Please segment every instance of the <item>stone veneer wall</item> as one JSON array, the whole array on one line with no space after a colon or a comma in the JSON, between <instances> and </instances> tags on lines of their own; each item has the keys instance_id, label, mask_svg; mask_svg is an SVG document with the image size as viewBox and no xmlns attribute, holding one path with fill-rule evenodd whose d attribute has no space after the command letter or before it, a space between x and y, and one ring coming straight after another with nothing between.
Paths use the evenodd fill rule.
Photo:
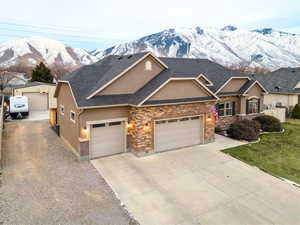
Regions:
<instances>
[{"instance_id":1,"label":"stone veneer wall","mask_svg":"<svg viewBox=\"0 0 300 225\"><path fill-rule=\"evenodd\" d=\"M130 131L131 139L130 147L134 152L139 153L151 153L154 149L154 133L153 129L154 125L154 120L172 118L199 115L203 115L204 121L205 132L204 137L204 142L206 143L214 141L215 135L214 128L215 130L215 124L211 115L211 106L214 105L214 102L208 102L204 103L198 103L188 104L172 105L141 107L132 107L129 111L129 122L135 125L132 131ZM212 119L209 123L206 119L210 115Z\"/></svg>"}]
</instances>

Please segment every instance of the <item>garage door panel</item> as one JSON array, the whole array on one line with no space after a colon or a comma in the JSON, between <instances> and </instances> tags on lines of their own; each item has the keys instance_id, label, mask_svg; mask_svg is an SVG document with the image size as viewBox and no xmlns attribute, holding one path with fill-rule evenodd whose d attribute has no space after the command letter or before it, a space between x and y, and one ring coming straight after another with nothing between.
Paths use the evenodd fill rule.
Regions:
<instances>
[{"instance_id":1,"label":"garage door panel","mask_svg":"<svg viewBox=\"0 0 300 225\"><path fill-rule=\"evenodd\" d=\"M106 123L105 127L101 127L91 128L91 138L90 143L91 149L91 158L96 158L115 154L123 152L125 148L125 125L123 121L120 125L111 126L110 127L108 123Z\"/></svg>"},{"instance_id":2,"label":"garage door panel","mask_svg":"<svg viewBox=\"0 0 300 225\"><path fill-rule=\"evenodd\" d=\"M188 146L200 144L202 135L202 116L201 118L192 120L190 119L182 121L178 120L175 122L170 122L160 123L155 125L155 151L164 151Z\"/></svg>"},{"instance_id":3,"label":"garage door panel","mask_svg":"<svg viewBox=\"0 0 300 225\"><path fill-rule=\"evenodd\" d=\"M42 94L38 92L34 92L30 93L23 93L23 95L28 97L29 112L30 111L44 111L48 110L48 95L46 94Z\"/></svg>"}]
</instances>

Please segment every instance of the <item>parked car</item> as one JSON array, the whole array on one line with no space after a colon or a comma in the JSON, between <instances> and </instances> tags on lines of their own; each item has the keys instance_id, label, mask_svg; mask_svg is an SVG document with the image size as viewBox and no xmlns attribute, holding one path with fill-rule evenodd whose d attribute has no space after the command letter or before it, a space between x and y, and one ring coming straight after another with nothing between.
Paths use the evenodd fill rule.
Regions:
<instances>
[{"instance_id":1,"label":"parked car","mask_svg":"<svg viewBox=\"0 0 300 225\"><path fill-rule=\"evenodd\" d=\"M14 96L10 97L9 113L12 118L15 119L20 117L24 117L28 116L29 112L28 107L28 97L26 96Z\"/></svg>"}]
</instances>

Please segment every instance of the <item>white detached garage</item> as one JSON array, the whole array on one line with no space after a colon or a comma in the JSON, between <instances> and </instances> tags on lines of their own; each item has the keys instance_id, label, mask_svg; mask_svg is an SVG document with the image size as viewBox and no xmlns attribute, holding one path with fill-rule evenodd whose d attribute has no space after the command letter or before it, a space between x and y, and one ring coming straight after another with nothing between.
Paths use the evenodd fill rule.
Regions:
<instances>
[{"instance_id":1,"label":"white detached garage","mask_svg":"<svg viewBox=\"0 0 300 225\"><path fill-rule=\"evenodd\" d=\"M13 89L13 95L16 96L21 95L26 96L28 97L29 111L29 112L36 111L48 111L46 110L57 108L56 98L55 100L54 95L56 84L48 83L36 82L32 82L21 86L15 87Z\"/></svg>"}]
</instances>

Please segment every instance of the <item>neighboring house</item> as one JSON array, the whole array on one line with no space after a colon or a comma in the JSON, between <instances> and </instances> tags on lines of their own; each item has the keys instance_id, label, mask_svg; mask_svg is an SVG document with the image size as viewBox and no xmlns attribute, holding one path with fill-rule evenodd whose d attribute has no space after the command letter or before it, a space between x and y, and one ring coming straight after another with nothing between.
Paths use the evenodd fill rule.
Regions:
<instances>
[{"instance_id":1,"label":"neighboring house","mask_svg":"<svg viewBox=\"0 0 300 225\"><path fill-rule=\"evenodd\" d=\"M57 100L54 96L55 91L56 87L56 84L45 83L39 82L31 82L24 85L22 85L16 86L12 88L12 93L14 96L21 95L26 96L28 97L29 111L29 112L34 111L45 111L51 109L55 109L57 106Z\"/></svg>"},{"instance_id":2,"label":"neighboring house","mask_svg":"<svg viewBox=\"0 0 300 225\"><path fill-rule=\"evenodd\" d=\"M300 67L298 68L282 68L275 71L269 74L255 75L254 74L254 78L258 80L262 83L269 93L269 94L265 96L264 101L264 105L268 108L279 106L284 106L290 109L294 107L295 105L300 103Z\"/></svg>"},{"instance_id":3,"label":"neighboring house","mask_svg":"<svg viewBox=\"0 0 300 225\"><path fill-rule=\"evenodd\" d=\"M244 118L247 114L251 116L260 113L260 106L265 90L260 83L244 75L229 70L217 64L205 59L167 58L158 58L147 52L132 55L120 56L109 56L92 65L85 66L71 73L58 82L55 94L58 102L57 123L61 137L79 158L87 158L91 159L123 152L130 151L139 156L195 145L213 142L215 138L215 123L214 119L215 105L217 106L221 117L217 124L221 126L225 126L240 118Z\"/></svg>"}]
</instances>

